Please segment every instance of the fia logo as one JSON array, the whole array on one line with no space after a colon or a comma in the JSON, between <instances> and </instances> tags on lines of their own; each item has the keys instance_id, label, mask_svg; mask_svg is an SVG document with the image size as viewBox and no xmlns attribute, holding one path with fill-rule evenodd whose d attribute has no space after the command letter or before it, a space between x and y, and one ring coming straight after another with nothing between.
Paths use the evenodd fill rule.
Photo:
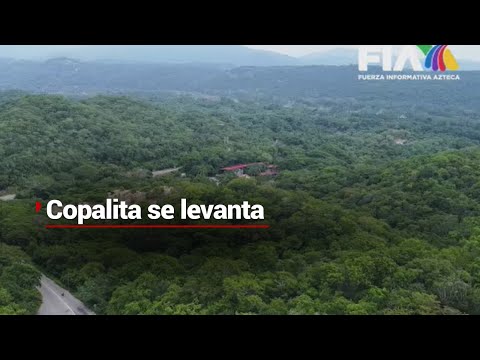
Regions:
<instances>
[{"instance_id":1,"label":"fia logo","mask_svg":"<svg viewBox=\"0 0 480 360\"><path fill-rule=\"evenodd\" d=\"M366 46L360 47L358 61L359 71L363 72L368 71L368 65L381 64L383 71L389 72L392 71L403 71L407 63L408 63L413 71L423 71L427 70L444 72L447 71L455 71L460 69L457 61L447 45L406 45L401 47L395 62L393 60L393 46Z\"/></svg>"}]
</instances>

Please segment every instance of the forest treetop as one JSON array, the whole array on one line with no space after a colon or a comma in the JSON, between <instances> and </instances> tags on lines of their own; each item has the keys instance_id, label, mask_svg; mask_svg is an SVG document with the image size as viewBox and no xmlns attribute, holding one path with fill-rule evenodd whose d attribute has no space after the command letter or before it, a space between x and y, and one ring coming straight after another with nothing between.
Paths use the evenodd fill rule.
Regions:
<instances>
[{"instance_id":1,"label":"forest treetop","mask_svg":"<svg viewBox=\"0 0 480 360\"><path fill-rule=\"evenodd\" d=\"M128 69L115 67L97 79L98 69L82 68L79 75L54 67L49 69L59 77L15 77L18 73L1 73L0 80L7 88L11 81L27 82L33 91L75 94L78 98L10 92L0 94L0 197L15 195L13 200L0 202L0 313L34 313L39 301L35 291L39 275L32 263L70 289L97 314L480 314L480 120L480 74L462 74L462 82L409 83L358 82L353 68L243 68L205 71L169 69L139 70L127 77ZM43 229L49 218L33 212L35 202L59 199L66 204L101 203L110 195L132 203L179 204L182 198L193 204L240 204L244 201L263 205L269 230L189 230L171 229L99 230ZM275 177L220 175L221 169L248 163L273 164L282 170ZM153 174L182 167L181 171L158 177ZM125 96L88 96L100 92Z\"/></svg>"}]
</instances>

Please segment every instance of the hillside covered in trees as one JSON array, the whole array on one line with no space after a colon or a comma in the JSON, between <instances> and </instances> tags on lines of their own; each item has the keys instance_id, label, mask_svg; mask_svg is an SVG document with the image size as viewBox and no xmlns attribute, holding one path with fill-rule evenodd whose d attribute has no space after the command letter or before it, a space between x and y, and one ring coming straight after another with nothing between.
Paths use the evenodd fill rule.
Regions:
<instances>
[{"instance_id":1,"label":"hillside covered in trees","mask_svg":"<svg viewBox=\"0 0 480 360\"><path fill-rule=\"evenodd\" d=\"M9 91L0 95L0 197L15 193L15 200L0 202L0 313L34 313L40 302L35 290L41 270L56 279L98 314L480 314L480 190L480 161L479 74L473 72L458 83L437 83L419 84L407 83L350 83L348 68L261 68L228 70L238 77L226 84L218 77L209 79L217 90L200 94L132 92L121 96L70 97ZM45 230L46 213L34 214L34 202L56 199L71 203L102 202L110 195L145 204L152 202L178 204L181 197L197 203L234 203L246 200L264 205L268 230ZM238 178L220 174L224 166L258 161L277 165L280 174L275 177ZM226 87L240 80L246 83L233 89L245 89L243 97L232 94ZM157 170L181 168L165 176L152 176ZM283 78L298 79L282 85L276 81Z\"/></svg>"}]
</instances>

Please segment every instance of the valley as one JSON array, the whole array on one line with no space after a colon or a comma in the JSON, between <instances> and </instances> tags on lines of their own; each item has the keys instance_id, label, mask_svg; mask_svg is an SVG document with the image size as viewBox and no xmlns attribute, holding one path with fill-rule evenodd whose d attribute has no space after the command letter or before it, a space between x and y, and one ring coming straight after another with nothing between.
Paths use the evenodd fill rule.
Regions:
<instances>
[{"instance_id":1,"label":"valley","mask_svg":"<svg viewBox=\"0 0 480 360\"><path fill-rule=\"evenodd\" d=\"M57 280L78 300L97 314L148 315L229 314L295 315L299 314L392 315L480 314L480 278L478 259L480 248L480 173L477 165L480 160L480 73L462 72L460 81L358 81L356 67L211 67L202 70L194 66L66 64L57 61L46 65L58 70L58 78L35 76L39 73L20 64L10 78L4 66L0 97L0 189L6 197L15 192L15 201L0 201L0 314L36 314L42 301L36 288L41 285L42 273ZM35 203L59 199L65 204L100 204L112 193L147 204L208 204L261 204L267 229L54 229L44 229L48 220L43 212L34 213ZM201 217L211 210L198 208L194 213ZM80 69L73 74L66 65ZM209 96L190 96L191 91ZM85 90L92 96L79 96Z\"/></svg>"}]
</instances>

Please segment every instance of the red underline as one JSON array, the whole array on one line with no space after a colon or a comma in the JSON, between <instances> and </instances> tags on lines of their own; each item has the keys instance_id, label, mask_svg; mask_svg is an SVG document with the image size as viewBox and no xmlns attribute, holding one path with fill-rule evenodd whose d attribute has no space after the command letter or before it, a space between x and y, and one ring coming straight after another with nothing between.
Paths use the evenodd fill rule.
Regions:
<instances>
[{"instance_id":1,"label":"red underline","mask_svg":"<svg viewBox=\"0 0 480 360\"><path fill-rule=\"evenodd\" d=\"M48 229L268 229L271 227L268 225L147 225L103 225L66 225L61 224L57 225L46 225L45 228Z\"/></svg>"}]
</instances>

